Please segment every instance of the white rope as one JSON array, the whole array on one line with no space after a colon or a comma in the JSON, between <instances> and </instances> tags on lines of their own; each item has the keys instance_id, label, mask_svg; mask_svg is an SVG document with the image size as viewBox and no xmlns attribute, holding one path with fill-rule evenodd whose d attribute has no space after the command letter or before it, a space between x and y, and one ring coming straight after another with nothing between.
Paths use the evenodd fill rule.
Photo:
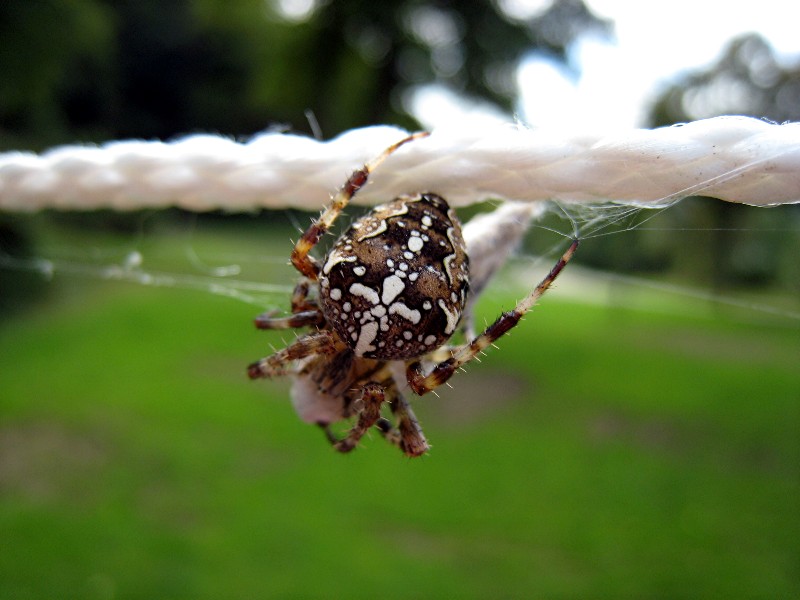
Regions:
<instances>
[{"instance_id":1,"label":"white rope","mask_svg":"<svg viewBox=\"0 0 800 600\"><path fill-rule=\"evenodd\" d=\"M460 130L438 129L429 137L404 146L382 164L356 199L363 204L384 201L402 193L433 190L459 206L491 198L526 201L557 200L568 202L610 201L656 206L697 192L731 202L770 205L800 202L800 123L778 125L744 117L720 117L656 130L631 130L613 135L563 134L508 125L479 129L466 124ZM220 136L198 135L171 142L122 141L96 146L65 146L39 154L12 152L0 154L0 210L19 211L109 208L121 210L178 206L197 212L217 208L232 211L292 207L318 210L352 170L406 134L389 126L353 130L325 143L292 134L266 133L243 144Z\"/></svg>"}]
</instances>

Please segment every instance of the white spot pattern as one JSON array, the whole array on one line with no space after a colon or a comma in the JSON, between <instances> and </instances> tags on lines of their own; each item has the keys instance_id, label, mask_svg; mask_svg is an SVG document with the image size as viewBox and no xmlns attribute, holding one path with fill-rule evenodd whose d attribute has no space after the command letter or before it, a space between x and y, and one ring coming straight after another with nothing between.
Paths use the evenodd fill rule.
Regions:
<instances>
[{"instance_id":1,"label":"white spot pattern","mask_svg":"<svg viewBox=\"0 0 800 600\"><path fill-rule=\"evenodd\" d=\"M460 316L459 312L456 310L450 311L447 306L444 300L438 299L438 304L444 313L447 319L447 324L445 328L445 333L449 335L454 332L459 320Z\"/></svg>"},{"instance_id":2,"label":"white spot pattern","mask_svg":"<svg viewBox=\"0 0 800 600\"><path fill-rule=\"evenodd\" d=\"M356 241L361 242L371 237L374 237L386 231L387 229L387 220L383 219L379 221L377 226L369 230L360 236Z\"/></svg>"},{"instance_id":3,"label":"white spot pattern","mask_svg":"<svg viewBox=\"0 0 800 600\"><path fill-rule=\"evenodd\" d=\"M384 305L388 305L402 292L405 287L404 283L400 277L396 275L391 275L384 280L383 285L383 289L381 299Z\"/></svg>"},{"instance_id":4,"label":"white spot pattern","mask_svg":"<svg viewBox=\"0 0 800 600\"><path fill-rule=\"evenodd\" d=\"M463 240L457 219L444 200L432 194L419 194L399 198L374 210L343 235L328 255L320 279L320 298L330 325L349 343L356 356L393 360L403 360L425 355L453 334L458 324L464 304L468 273ZM408 218L395 218L407 214Z\"/></svg>"},{"instance_id":5,"label":"white spot pattern","mask_svg":"<svg viewBox=\"0 0 800 600\"><path fill-rule=\"evenodd\" d=\"M332 251L328 257L327 261L323 267L323 271L326 275L330 272L333 266L339 263L346 262L355 262L358 258L355 256L347 256L341 253L336 251Z\"/></svg>"},{"instance_id":6,"label":"white spot pattern","mask_svg":"<svg viewBox=\"0 0 800 600\"><path fill-rule=\"evenodd\" d=\"M394 302L389 308L389 314L396 314L410 321L415 324L419 322L421 318L421 312L415 309L411 309L406 305L400 302Z\"/></svg>"},{"instance_id":7,"label":"white spot pattern","mask_svg":"<svg viewBox=\"0 0 800 600\"><path fill-rule=\"evenodd\" d=\"M378 322L372 321L363 325L358 336L355 351L357 355L362 355L367 352L375 350L376 348L372 343L377 336L378 330Z\"/></svg>"},{"instance_id":8,"label":"white spot pattern","mask_svg":"<svg viewBox=\"0 0 800 600\"><path fill-rule=\"evenodd\" d=\"M351 294L365 298L369 302L374 305L379 304L379 299L378 295L376 291L360 283L353 283L349 290Z\"/></svg>"}]
</instances>

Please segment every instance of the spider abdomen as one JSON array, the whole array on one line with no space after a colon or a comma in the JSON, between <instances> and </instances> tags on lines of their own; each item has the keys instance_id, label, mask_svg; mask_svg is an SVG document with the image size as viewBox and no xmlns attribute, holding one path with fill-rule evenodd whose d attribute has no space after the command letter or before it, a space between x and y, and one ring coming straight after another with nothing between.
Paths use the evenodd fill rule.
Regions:
<instances>
[{"instance_id":1,"label":"spider abdomen","mask_svg":"<svg viewBox=\"0 0 800 600\"><path fill-rule=\"evenodd\" d=\"M461 318L468 292L468 259L459 221L444 199L434 194L427 193L400 197L375 209L355 222L337 241L327 256L320 275L320 302L327 322L358 356L386 360L405 360L420 357L436 349L449 339Z\"/></svg>"}]
</instances>

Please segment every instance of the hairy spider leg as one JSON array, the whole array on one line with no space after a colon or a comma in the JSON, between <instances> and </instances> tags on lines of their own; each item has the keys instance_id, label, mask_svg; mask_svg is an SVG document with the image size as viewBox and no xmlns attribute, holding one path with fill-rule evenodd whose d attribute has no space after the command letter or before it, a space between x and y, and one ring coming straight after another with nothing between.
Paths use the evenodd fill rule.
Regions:
<instances>
[{"instance_id":1,"label":"hairy spider leg","mask_svg":"<svg viewBox=\"0 0 800 600\"><path fill-rule=\"evenodd\" d=\"M379 419L376 425L383 435L385 439L402 450L407 456L412 457L420 456L427 452L430 448L419 423L409 403L401 393L397 392L396 397L391 404L391 409L397 420L397 427L393 426L389 420L384 418Z\"/></svg>"},{"instance_id":2,"label":"hairy spider leg","mask_svg":"<svg viewBox=\"0 0 800 600\"><path fill-rule=\"evenodd\" d=\"M309 279L302 278L295 287L291 299L291 309L292 313L296 313L314 310L319 310L317 302L308 298L310 287Z\"/></svg>"},{"instance_id":3,"label":"hairy spider leg","mask_svg":"<svg viewBox=\"0 0 800 600\"><path fill-rule=\"evenodd\" d=\"M358 415L357 421L344 438L339 439L327 423L319 423L326 437L336 450L344 453L353 450L358 444L360 440L372 426L376 427L385 439L400 449L409 457L420 456L429 450L429 446L418 421L409 403L399 391L393 378L383 378L386 374L386 363L379 363L374 370L365 375L370 380L351 391L355 396L349 407L342 416L347 417L354 414ZM393 425L391 421L380 414L383 403L387 403L397 421L397 426Z\"/></svg>"},{"instance_id":4,"label":"hairy spider leg","mask_svg":"<svg viewBox=\"0 0 800 600\"><path fill-rule=\"evenodd\" d=\"M259 360L249 365L247 371L250 379L275 377L289 374L286 366L297 360L304 358L313 354L334 354L338 349L335 334L328 329L307 334L300 337L288 346L265 358Z\"/></svg>"},{"instance_id":5,"label":"hairy spider leg","mask_svg":"<svg viewBox=\"0 0 800 600\"><path fill-rule=\"evenodd\" d=\"M406 374L409 385L415 393L421 396L444 383L462 366L475 358L486 348L516 325L527 312L534 306L536 302L547 290L573 256L579 244L579 240L575 239L548 274L536 287L533 291L519 302L513 310L504 313L492 324L469 343L453 347L451 357L439 363L426 375L423 371L421 363L418 359L408 365Z\"/></svg>"},{"instance_id":6,"label":"hairy spider leg","mask_svg":"<svg viewBox=\"0 0 800 600\"><path fill-rule=\"evenodd\" d=\"M306 326L321 325L324 321L324 317L321 311L317 310L309 310L295 313L291 315L282 317L274 317L275 311L270 311L257 316L254 320L256 328L265 330L278 329L300 328Z\"/></svg>"},{"instance_id":7,"label":"hairy spider leg","mask_svg":"<svg viewBox=\"0 0 800 600\"><path fill-rule=\"evenodd\" d=\"M318 326L324 324L324 316L316 301L309 298L310 283L308 279L304 277L298 282L293 291L291 299L291 315L280 317L275 316L278 311L267 311L258 316L253 320L256 328L264 330L298 328L309 326Z\"/></svg>"},{"instance_id":8,"label":"hairy spider leg","mask_svg":"<svg viewBox=\"0 0 800 600\"><path fill-rule=\"evenodd\" d=\"M380 411L385 398L385 389L380 384L373 382L368 382L362 386L360 398L357 401L361 408L358 414L358 418L354 426L351 428L346 437L341 440L335 441L334 448L338 451L344 453L352 451L358 444L361 439L372 426L381 418Z\"/></svg>"},{"instance_id":9,"label":"hairy spider leg","mask_svg":"<svg viewBox=\"0 0 800 600\"><path fill-rule=\"evenodd\" d=\"M331 201L327 208L323 211L318 220L314 221L297 242L291 256L291 262L298 271L313 282L318 279L320 268L318 261L310 255L310 251L330 228L351 199L366 183L370 174L379 165L390 155L407 142L428 136L429 132L420 132L408 136L389 147L377 157L367 163L361 168L353 172Z\"/></svg>"}]
</instances>

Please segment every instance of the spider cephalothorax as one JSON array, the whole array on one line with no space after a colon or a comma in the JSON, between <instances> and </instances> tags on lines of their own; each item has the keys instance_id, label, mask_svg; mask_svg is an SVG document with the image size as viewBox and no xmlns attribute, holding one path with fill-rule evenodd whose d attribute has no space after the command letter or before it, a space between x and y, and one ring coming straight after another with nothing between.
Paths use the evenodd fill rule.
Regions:
<instances>
[{"instance_id":1,"label":"spider cephalothorax","mask_svg":"<svg viewBox=\"0 0 800 600\"><path fill-rule=\"evenodd\" d=\"M384 436L410 456L419 456L429 448L412 408L401 393L408 387L420 396L435 389L517 323L554 280L578 248L576 239L543 281L512 310L504 313L489 327L466 343L451 346L446 344L459 326L469 291L469 261L459 219L442 197L430 192L405 195L377 207L356 222L338 239L321 264L309 254L379 163L405 143L429 135L424 132L407 137L388 148L381 155L353 173L317 221L310 226L296 244L290 260L303 276L291 297L291 316L277 317L267 313L256 318L256 326L263 329L310 327L314 329L283 349L248 366L250 378L293 375L292 400L301 419L321 425L337 451L351 451L369 429L375 425ZM351 417L358 417L346 437L337 440L329 425ZM389 405L395 424L380 413L384 403Z\"/></svg>"}]
</instances>

